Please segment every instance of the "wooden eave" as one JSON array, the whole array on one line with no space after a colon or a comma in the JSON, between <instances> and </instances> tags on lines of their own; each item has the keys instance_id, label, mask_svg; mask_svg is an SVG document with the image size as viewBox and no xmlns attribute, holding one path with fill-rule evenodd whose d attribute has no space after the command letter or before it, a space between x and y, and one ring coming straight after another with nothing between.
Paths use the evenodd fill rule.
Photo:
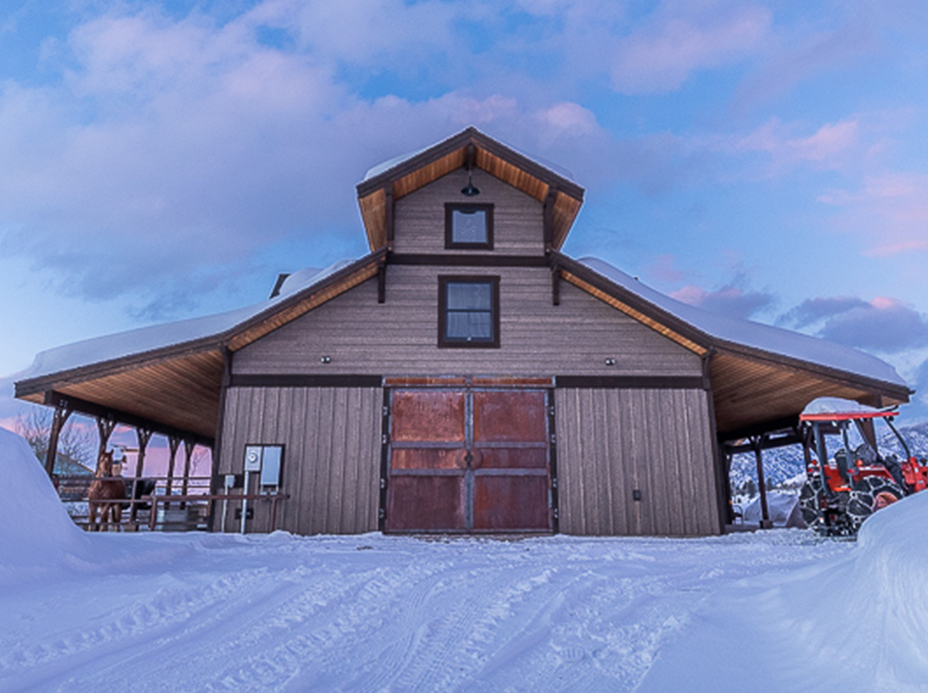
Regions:
<instances>
[{"instance_id":1,"label":"wooden eave","mask_svg":"<svg viewBox=\"0 0 928 693\"><path fill-rule=\"evenodd\" d=\"M561 278L603 301L694 353L710 360L710 383L719 433L733 432L795 417L815 398L826 396L840 397L875 406L892 406L908 402L911 392L906 386L880 380L717 338L704 332L605 278L581 263L556 252L553 257L554 269Z\"/></svg>"},{"instance_id":2,"label":"wooden eave","mask_svg":"<svg viewBox=\"0 0 928 693\"><path fill-rule=\"evenodd\" d=\"M557 250L562 246L582 204L584 192L582 187L544 167L471 127L358 185L357 190L360 210L371 250L375 251L389 244L388 233L391 203L466 165L468 147L473 146L474 166L481 169L543 203L551 205L552 247Z\"/></svg>"},{"instance_id":3,"label":"wooden eave","mask_svg":"<svg viewBox=\"0 0 928 693\"><path fill-rule=\"evenodd\" d=\"M52 397L70 398L101 407L113 412L210 439L216 434L225 349L234 352L376 275L386 253L382 252L365 256L322 281L272 305L266 310L224 332L198 339L20 381L15 384L15 397L40 404L49 403Z\"/></svg>"}]
</instances>

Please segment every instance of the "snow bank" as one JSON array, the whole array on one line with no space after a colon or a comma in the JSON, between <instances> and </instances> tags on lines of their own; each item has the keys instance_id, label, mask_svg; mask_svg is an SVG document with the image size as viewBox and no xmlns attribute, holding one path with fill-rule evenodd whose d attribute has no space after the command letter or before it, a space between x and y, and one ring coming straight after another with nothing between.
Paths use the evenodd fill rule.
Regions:
<instances>
[{"instance_id":1,"label":"snow bank","mask_svg":"<svg viewBox=\"0 0 928 693\"><path fill-rule=\"evenodd\" d=\"M0 505L0 584L46 572L76 554L83 554L89 547L89 539L69 518L49 478L25 440L9 431L0 427L0 476L5 482L4 497Z\"/></svg>"},{"instance_id":2,"label":"snow bank","mask_svg":"<svg viewBox=\"0 0 928 693\"><path fill-rule=\"evenodd\" d=\"M695 692L725 690L734 681L750 681L754 693L781 693L791 691L840 691L844 693L913 693L928 690L928 532L928 493L920 493L890 506L869 517L859 532L857 543L848 555L787 575L770 575L719 591L703 606L693 628L664 650L638 690L642 693L677 689Z\"/></svg>"}]
</instances>

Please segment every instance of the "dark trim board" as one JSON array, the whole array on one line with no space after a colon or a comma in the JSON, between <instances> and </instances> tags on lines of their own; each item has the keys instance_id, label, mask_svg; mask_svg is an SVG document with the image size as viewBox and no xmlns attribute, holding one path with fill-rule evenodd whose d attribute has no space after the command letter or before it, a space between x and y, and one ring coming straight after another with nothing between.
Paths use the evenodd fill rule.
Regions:
<instances>
[{"instance_id":1,"label":"dark trim board","mask_svg":"<svg viewBox=\"0 0 928 693\"><path fill-rule=\"evenodd\" d=\"M796 415L766 422L733 431L718 431L718 438L719 442L723 443L779 431L786 429L793 429L799 426L799 417Z\"/></svg>"},{"instance_id":2,"label":"dark trim board","mask_svg":"<svg viewBox=\"0 0 928 693\"><path fill-rule=\"evenodd\" d=\"M560 388L593 389L706 389L704 379L700 376L555 376L555 387Z\"/></svg>"},{"instance_id":3,"label":"dark trim board","mask_svg":"<svg viewBox=\"0 0 928 693\"><path fill-rule=\"evenodd\" d=\"M542 255L533 256L478 254L425 254L403 253L401 254L388 254L387 259L387 264L416 266L471 267L550 267L550 259Z\"/></svg>"},{"instance_id":4,"label":"dark trim board","mask_svg":"<svg viewBox=\"0 0 928 693\"><path fill-rule=\"evenodd\" d=\"M378 388L382 386L383 376L377 375L343 375L339 374L327 375L289 375L267 374L244 374L231 376L230 387L240 387L317 388L364 387Z\"/></svg>"}]
</instances>

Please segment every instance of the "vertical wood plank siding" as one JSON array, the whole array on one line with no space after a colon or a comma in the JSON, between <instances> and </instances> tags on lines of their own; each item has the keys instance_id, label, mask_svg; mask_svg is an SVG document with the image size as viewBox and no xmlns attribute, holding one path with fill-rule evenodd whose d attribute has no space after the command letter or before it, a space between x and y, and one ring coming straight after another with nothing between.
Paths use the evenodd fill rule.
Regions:
<instances>
[{"instance_id":1,"label":"vertical wood plank siding","mask_svg":"<svg viewBox=\"0 0 928 693\"><path fill-rule=\"evenodd\" d=\"M707 396L704 390L606 390L570 388L556 390L560 508L560 528L563 533L583 535L649 535L694 536L720 533ZM632 500L635 488L641 491L642 501Z\"/></svg>"},{"instance_id":2,"label":"vertical wood plank siding","mask_svg":"<svg viewBox=\"0 0 928 693\"><path fill-rule=\"evenodd\" d=\"M388 266L385 304L378 304L376 280L369 280L235 353L235 374L381 374L412 375L471 374L542 376L559 375L619 375L702 376L700 357L572 285L562 283L560 306L552 305L550 271L546 268L465 268L454 268L454 273L500 276L500 349L439 349L437 345L438 305L438 277L449 269L424 266ZM615 366L605 366L605 358L615 358ZM322 356L329 356L331 363L321 363Z\"/></svg>"},{"instance_id":3,"label":"vertical wood plank siding","mask_svg":"<svg viewBox=\"0 0 928 693\"><path fill-rule=\"evenodd\" d=\"M279 505L277 528L301 534L336 533L357 533L376 530L378 525L381 408L383 390L376 388L233 388L227 391L225 423L219 474L242 473L245 444L284 444L285 452L281 490L292 497ZM263 532L269 528L269 503L257 503L255 507L255 519L248 524L248 531ZM239 527L230 510L227 519L227 529Z\"/></svg>"},{"instance_id":4,"label":"vertical wood plank siding","mask_svg":"<svg viewBox=\"0 0 928 693\"><path fill-rule=\"evenodd\" d=\"M469 198L459 193L467 183L467 173L462 167L409 195L396 201L394 222L396 226L395 253L411 253L460 254L459 250L446 250L444 244L445 213L443 205L447 202L494 204L494 249L484 253L502 255L544 255L542 203L526 195L478 168L473 171L473 183L480 191L479 197Z\"/></svg>"}]
</instances>

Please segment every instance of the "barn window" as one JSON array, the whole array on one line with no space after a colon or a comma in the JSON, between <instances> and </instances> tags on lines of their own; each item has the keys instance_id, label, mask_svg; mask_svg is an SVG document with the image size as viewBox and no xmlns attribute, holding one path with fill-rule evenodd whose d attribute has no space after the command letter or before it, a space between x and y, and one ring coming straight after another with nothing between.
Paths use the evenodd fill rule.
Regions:
<instances>
[{"instance_id":1,"label":"barn window","mask_svg":"<svg viewBox=\"0 0 928 693\"><path fill-rule=\"evenodd\" d=\"M499 348L499 277L479 277L439 276L439 347L476 348Z\"/></svg>"},{"instance_id":2,"label":"barn window","mask_svg":"<svg viewBox=\"0 0 928 693\"><path fill-rule=\"evenodd\" d=\"M468 204L446 203L445 208L445 249L476 249L493 250L493 204Z\"/></svg>"}]
</instances>

